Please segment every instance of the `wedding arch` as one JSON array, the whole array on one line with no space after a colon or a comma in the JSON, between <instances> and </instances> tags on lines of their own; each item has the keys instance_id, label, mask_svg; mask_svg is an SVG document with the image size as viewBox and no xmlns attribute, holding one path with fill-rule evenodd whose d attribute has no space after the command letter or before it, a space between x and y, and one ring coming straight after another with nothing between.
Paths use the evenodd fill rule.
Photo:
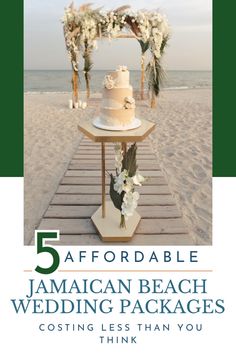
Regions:
<instances>
[{"instance_id":1,"label":"wedding arch","mask_svg":"<svg viewBox=\"0 0 236 354\"><path fill-rule=\"evenodd\" d=\"M139 41L141 52L141 65L140 96L144 100L144 84L146 75L148 83L148 88L151 98L151 107L155 107L156 99L160 90L160 83L163 73L161 62L161 58L170 36L169 26L166 17L162 15L157 11L140 10L135 12L130 10L130 6L126 5L110 11L105 12L100 8L92 8L91 4L85 4L76 9L73 2L65 11L62 21L66 46L69 58L71 62L73 71L72 76L73 105L78 102L79 92L78 82L79 76L79 60L81 55L84 62L83 69L86 85L87 98L90 98L90 72L92 68L92 55L93 51L97 46L97 39L106 38L110 40L118 38L133 38ZM145 56L148 49L151 54L151 58L145 69Z\"/></svg>"}]
</instances>

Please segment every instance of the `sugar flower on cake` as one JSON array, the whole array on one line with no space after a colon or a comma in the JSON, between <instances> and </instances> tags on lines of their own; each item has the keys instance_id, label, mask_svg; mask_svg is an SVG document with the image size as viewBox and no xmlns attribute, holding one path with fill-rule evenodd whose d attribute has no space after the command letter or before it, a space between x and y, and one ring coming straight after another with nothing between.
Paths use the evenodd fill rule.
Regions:
<instances>
[{"instance_id":1,"label":"sugar flower on cake","mask_svg":"<svg viewBox=\"0 0 236 354\"><path fill-rule=\"evenodd\" d=\"M127 96L126 98L125 96L125 101L124 105L125 109L134 109L135 107L135 99L133 97L129 96Z\"/></svg>"},{"instance_id":2,"label":"sugar flower on cake","mask_svg":"<svg viewBox=\"0 0 236 354\"><path fill-rule=\"evenodd\" d=\"M117 69L117 71L127 71L128 70L127 66L121 65L119 65Z\"/></svg>"},{"instance_id":3,"label":"sugar flower on cake","mask_svg":"<svg viewBox=\"0 0 236 354\"><path fill-rule=\"evenodd\" d=\"M110 90L110 89L114 88L115 83L111 75L106 75L104 79L104 82L103 83L105 88Z\"/></svg>"}]
</instances>

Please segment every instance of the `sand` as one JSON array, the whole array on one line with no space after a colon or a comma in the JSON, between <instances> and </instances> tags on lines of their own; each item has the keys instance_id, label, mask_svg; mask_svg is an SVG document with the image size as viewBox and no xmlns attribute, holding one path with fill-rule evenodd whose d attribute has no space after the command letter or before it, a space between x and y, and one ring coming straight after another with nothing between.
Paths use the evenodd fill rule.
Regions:
<instances>
[{"instance_id":1,"label":"sand","mask_svg":"<svg viewBox=\"0 0 236 354\"><path fill-rule=\"evenodd\" d=\"M150 109L145 103L137 102L137 117L147 117L157 123L157 127L151 138L154 150L174 196L196 245L204 245L211 244L211 184L212 168L211 153L212 93L211 89L197 89L193 90L183 90L163 91L158 99L158 105L156 109ZM99 110L99 100L94 100L86 110L68 110L68 100L71 94L61 93L26 93L25 98L25 244L30 244L34 235L34 231L47 208L50 201L53 196L70 160L78 145L82 136L78 131L77 125L81 116L94 116Z\"/></svg>"}]
</instances>

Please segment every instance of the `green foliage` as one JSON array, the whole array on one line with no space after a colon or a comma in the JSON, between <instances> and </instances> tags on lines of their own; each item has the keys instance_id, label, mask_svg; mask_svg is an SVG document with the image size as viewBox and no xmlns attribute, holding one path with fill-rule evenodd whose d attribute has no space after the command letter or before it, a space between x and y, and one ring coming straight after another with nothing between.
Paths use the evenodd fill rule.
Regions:
<instances>
[{"instance_id":1,"label":"green foliage","mask_svg":"<svg viewBox=\"0 0 236 354\"><path fill-rule=\"evenodd\" d=\"M123 200L124 192L120 193L122 194L117 193L114 189L115 180L113 175L111 173L110 175L110 179L111 177L110 184L110 196L113 203L115 207L116 208L121 211L121 208Z\"/></svg>"},{"instance_id":2,"label":"green foliage","mask_svg":"<svg viewBox=\"0 0 236 354\"><path fill-rule=\"evenodd\" d=\"M126 153L123 158L122 165L122 170L126 169L128 171L128 175L129 177L133 177L136 173L137 169L136 157L137 151L137 147L136 143L135 143L130 146L130 147ZM125 192L123 192L120 194L114 190L115 179L113 175L111 173L110 175L110 196L113 203L115 207L116 208L121 211L121 209Z\"/></svg>"},{"instance_id":3,"label":"green foliage","mask_svg":"<svg viewBox=\"0 0 236 354\"><path fill-rule=\"evenodd\" d=\"M169 39L169 35L168 34L166 37L164 37L161 45L160 52L162 56L164 54L164 50L167 44Z\"/></svg>"},{"instance_id":4,"label":"green foliage","mask_svg":"<svg viewBox=\"0 0 236 354\"><path fill-rule=\"evenodd\" d=\"M153 92L157 97L160 91L160 86L163 80L164 76L164 72L161 66L160 61L160 60L155 57L154 57L152 61L150 61L146 68L146 75L148 79L148 86L150 91Z\"/></svg>"},{"instance_id":5,"label":"green foliage","mask_svg":"<svg viewBox=\"0 0 236 354\"><path fill-rule=\"evenodd\" d=\"M146 54L145 53L149 48L149 42L148 41L146 42L143 41L138 39L138 41L141 47L142 54Z\"/></svg>"},{"instance_id":6,"label":"green foliage","mask_svg":"<svg viewBox=\"0 0 236 354\"><path fill-rule=\"evenodd\" d=\"M129 177L133 177L136 173L137 169L136 155L137 151L137 146L135 142L134 144L132 144L124 156L122 163L122 167L123 171L125 168L128 172Z\"/></svg>"},{"instance_id":7,"label":"green foliage","mask_svg":"<svg viewBox=\"0 0 236 354\"><path fill-rule=\"evenodd\" d=\"M84 66L83 70L88 79L90 79L90 77L89 73L91 70L93 66L93 63L91 58L92 54L92 50L88 47L87 43L85 41L85 48L83 56L84 62Z\"/></svg>"}]
</instances>

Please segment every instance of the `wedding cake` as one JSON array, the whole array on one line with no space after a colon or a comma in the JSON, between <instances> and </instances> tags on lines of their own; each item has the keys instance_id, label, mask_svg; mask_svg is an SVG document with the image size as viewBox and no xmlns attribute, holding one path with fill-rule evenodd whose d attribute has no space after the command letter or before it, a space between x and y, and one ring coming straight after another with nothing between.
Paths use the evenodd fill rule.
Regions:
<instances>
[{"instance_id":1,"label":"wedding cake","mask_svg":"<svg viewBox=\"0 0 236 354\"><path fill-rule=\"evenodd\" d=\"M135 118L135 100L133 97L133 89L130 83L130 74L126 66L119 66L117 70L106 75L103 82L102 103L100 112L100 116L95 120L94 125L100 128L111 130L123 130L132 129L137 127L141 124L140 120Z\"/></svg>"}]
</instances>

